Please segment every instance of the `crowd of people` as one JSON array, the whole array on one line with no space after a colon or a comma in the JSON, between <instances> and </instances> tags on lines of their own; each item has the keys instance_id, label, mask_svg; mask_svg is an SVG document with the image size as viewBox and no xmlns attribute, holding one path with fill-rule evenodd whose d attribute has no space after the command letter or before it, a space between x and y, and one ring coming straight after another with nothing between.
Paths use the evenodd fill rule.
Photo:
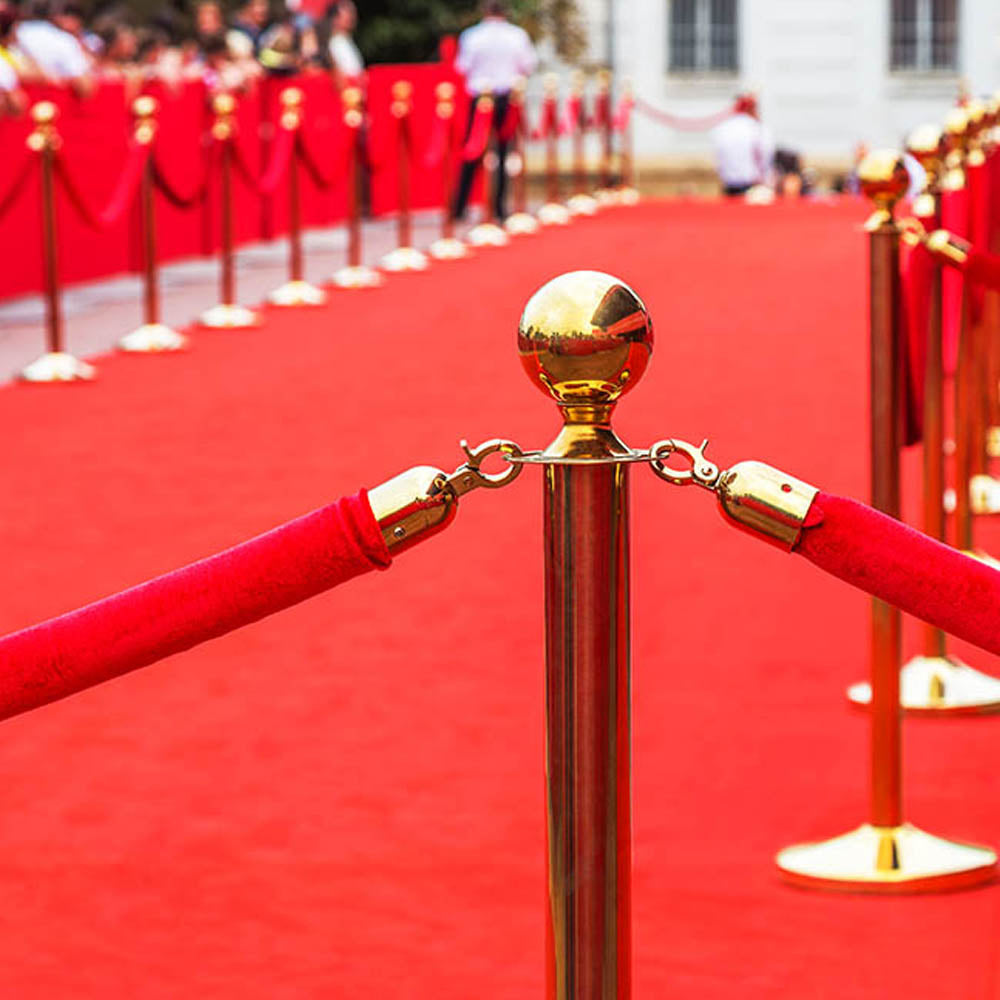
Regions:
<instances>
[{"instance_id":1,"label":"crowd of people","mask_svg":"<svg viewBox=\"0 0 1000 1000\"><path fill-rule=\"evenodd\" d=\"M22 114L27 104L24 85L34 83L61 83L85 97L101 80L116 79L140 85L151 78L174 84L201 78L211 90L239 90L261 75L290 75L312 66L333 73L341 85L361 81L365 64L352 36L357 16L353 0L333 0L320 17L313 17L300 8L300 0L287 0L278 14L267 0L246 0L229 17L219 0L199 0L189 24L165 16L151 23L135 24L127 6L105 6L89 19L74 0L33 0L19 5L0 0L0 114Z\"/></svg>"}]
</instances>

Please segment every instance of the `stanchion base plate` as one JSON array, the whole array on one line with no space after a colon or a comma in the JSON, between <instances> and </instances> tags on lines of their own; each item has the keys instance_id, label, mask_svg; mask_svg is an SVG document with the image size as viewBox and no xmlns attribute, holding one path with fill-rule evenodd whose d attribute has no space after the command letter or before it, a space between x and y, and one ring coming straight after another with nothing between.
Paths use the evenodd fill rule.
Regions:
<instances>
[{"instance_id":1,"label":"stanchion base plate","mask_svg":"<svg viewBox=\"0 0 1000 1000\"><path fill-rule=\"evenodd\" d=\"M241 306L223 303L213 307L201 314L198 321L201 326L209 328L222 329L247 329L258 326L261 321L259 315L252 310Z\"/></svg>"},{"instance_id":2,"label":"stanchion base plate","mask_svg":"<svg viewBox=\"0 0 1000 1000\"><path fill-rule=\"evenodd\" d=\"M384 279L375 269L361 265L359 266L350 266L342 268L335 273L332 280L333 284L340 288L369 288L376 287L382 284Z\"/></svg>"},{"instance_id":3,"label":"stanchion base plate","mask_svg":"<svg viewBox=\"0 0 1000 1000\"><path fill-rule=\"evenodd\" d=\"M392 272L419 271L427 270L429 263L428 258L423 252L412 247L399 247L382 257L380 265L384 270Z\"/></svg>"},{"instance_id":4,"label":"stanchion base plate","mask_svg":"<svg viewBox=\"0 0 1000 1000\"><path fill-rule=\"evenodd\" d=\"M271 292L268 297L268 302L273 305L283 307L310 307L323 305L327 300L327 295L323 290L312 284L303 280L290 280Z\"/></svg>"},{"instance_id":5,"label":"stanchion base plate","mask_svg":"<svg viewBox=\"0 0 1000 1000\"><path fill-rule=\"evenodd\" d=\"M593 197L583 193L574 195L568 199L566 206L571 215L577 216L582 215L590 216L596 214L599 206L597 200Z\"/></svg>"},{"instance_id":6,"label":"stanchion base plate","mask_svg":"<svg viewBox=\"0 0 1000 1000\"><path fill-rule=\"evenodd\" d=\"M186 337L164 324L155 323L143 325L121 338L118 345L120 349L127 352L142 353L156 353L180 351L187 347L188 342Z\"/></svg>"},{"instance_id":7,"label":"stanchion base plate","mask_svg":"<svg viewBox=\"0 0 1000 1000\"><path fill-rule=\"evenodd\" d=\"M93 380L96 376L97 372L95 367L79 360L65 352L48 352L22 370L21 376L23 380L35 383L49 383Z\"/></svg>"},{"instance_id":8,"label":"stanchion base plate","mask_svg":"<svg viewBox=\"0 0 1000 1000\"><path fill-rule=\"evenodd\" d=\"M640 200L640 195L637 189L630 187L623 187L618 190L618 199L620 204L627 205L636 205Z\"/></svg>"},{"instance_id":9,"label":"stanchion base plate","mask_svg":"<svg viewBox=\"0 0 1000 1000\"><path fill-rule=\"evenodd\" d=\"M826 841L795 845L779 851L775 859L781 877L790 883L814 889L876 893L908 893L944 891L971 887L991 880L996 874L997 854L989 848L946 840L927 833L909 824L892 827L881 827L865 824L853 831Z\"/></svg>"},{"instance_id":10,"label":"stanchion base plate","mask_svg":"<svg viewBox=\"0 0 1000 1000\"><path fill-rule=\"evenodd\" d=\"M970 509L974 515L994 515L1000 513L1000 481L989 475L978 474L971 477L969 484Z\"/></svg>"},{"instance_id":11,"label":"stanchion base plate","mask_svg":"<svg viewBox=\"0 0 1000 1000\"><path fill-rule=\"evenodd\" d=\"M615 188L602 188L595 191L593 196L598 203L603 206L608 205L614 205L620 203L621 199L620 194L620 190Z\"/></svg>"},{"instance_id":12,"label":"stanchion base plate","mask_svg":"<svg viewBox=\"0 0 1000 1000\"><path fill-rule=\"evenodd\" d=\"M1000 680L980 672L952 656L937 657L919 656L912 659L902 667L900 674L900 700L902 708L908 713L917 715L982 714L1000 711ZM871 685L863 681L848 688L848 698L857 705L868 706L871 701Z\"/></svg>"},{"instance_id":13,"label":"stanchion base plate","mask_svg":"<svg viewBox=\"0 0 1000 1000\"><path fill-rule=\"evenodd\" d=\"M502 227L494 223L480 223L472 228L466 235L466 239L469 244L476 247L499 246L506 246L509 242L509 237Z\"/></svg>"},{"instance_id":14,"label":"stanchion base plate","mask_svg":"<svg viewBox=\"0 0 1000 1000\"><path fill-rule=\"evenodd\" d=\"M550 202L541 206L537 214L539 222L543 225L567 225L571 220L571 216L569 210L562 204L555 202Z\"/></svg>"},{"instance_id":15,"label":"stanchion base plate","mask_svg":"<svg viewBox=\"0 0 1000 1000\"><path fill-rule=\"evenodd\" d=\"M433 242L429 248L429 255L437 260L451 260L464 258L469 256L469 251L465 244L456 238L444 237Z\"/></svg>"},{"instance_id":16,"label":"stanchion base plate","mask_svg":"<svg viewBox=\"0 0 1000 1000\"><path fill-rule=\"evenodd\" d=\"M525 212L517 212L508 217L505 221L504 226L508 233L514 235L529 234L537 232L539 228L539 222L535 217Z\"/></svg>"}]
</instances>

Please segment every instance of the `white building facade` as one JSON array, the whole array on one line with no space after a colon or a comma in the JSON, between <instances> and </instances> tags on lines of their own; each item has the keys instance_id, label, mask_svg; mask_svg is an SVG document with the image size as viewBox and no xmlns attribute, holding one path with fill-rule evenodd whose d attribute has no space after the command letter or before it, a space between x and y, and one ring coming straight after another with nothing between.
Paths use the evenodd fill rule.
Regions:
<instances>
[{"instance_id":1,"label":"white building facade","mask_svg":"<svg viewBox=\"0 0 1000 1000\"><path fill-rule=\"evenodd\" d=\"M617 78L631 77L637 94L648 103L676 115L699 117L724 108L740 90L753 89L778 144L817 160L846 160L857 143L896 146L913 126L925 120L941 121L965 79L975 96L1000 91L1000 0L579 0L588 29L590 63L612 66ZM707 133L675 131L639 113L635 119L636 152L641 158L701 159L711 153Z\"/></svg>"}]
</instances>

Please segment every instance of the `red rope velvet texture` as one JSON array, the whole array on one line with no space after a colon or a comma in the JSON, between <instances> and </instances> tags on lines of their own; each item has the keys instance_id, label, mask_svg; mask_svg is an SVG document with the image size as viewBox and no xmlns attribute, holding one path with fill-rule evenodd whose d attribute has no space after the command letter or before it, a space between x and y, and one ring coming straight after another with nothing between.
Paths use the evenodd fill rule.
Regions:
<instances>
[{"instance_id":1,"label":"red rope velvet texture","mask_svg":"<svg viewBox=\"0 0 1000 1000\"><path fill-rule=\"evenodd\" d=\"M822 569L848 583L985 650L1000 654L1000 571L939 542L855 500L819 492L813 502L796 551Z\"/></svg>"},{"instance_id":2,"label":"red rope velvet texture","mask_svg":"<svg viewBox=\"0 0 1000 1000\"><path fill-rule=\"evenodd\" d=\"M305 600L373 568L386 569L391 559L363 490L220 553L84 607L0 639L0 720L34 709L202 643Z\"/></svg>"}]
</instances>

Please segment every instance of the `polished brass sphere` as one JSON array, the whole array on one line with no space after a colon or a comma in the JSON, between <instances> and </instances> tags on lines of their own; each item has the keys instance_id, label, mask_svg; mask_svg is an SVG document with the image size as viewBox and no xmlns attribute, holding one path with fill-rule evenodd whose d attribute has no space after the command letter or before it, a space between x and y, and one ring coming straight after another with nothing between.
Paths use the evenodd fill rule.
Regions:
<instances>
[{"instance_id":1,"label":"polished brass sphere","mask_svg":"<svg viewBox=\"0 0 1000 1000\"><path fill-rule=\"evenodd\" d=\"M413 86L409 81L401 80L394 83L391 88L391 95L394 100L406 100L410 98L413 90Z\"/></svg>"},{"instance_id":2,"label":"polished brass sphere","mask_svg":"<svg viewBox=\"0 0 1000 1000\"><path fill-rule=\"evenodd\" d=\"M342 101L346 108L359 108L362 100L362 93L360 89L356 87L347 87L342 92Z\"/></svg>"},{"instance_id":3,"label":"polished brass sphere","mask_svg":"<svg viewBox=\"0 0 1000 1000\"><path fill-rule=\"evenodd\" d=\"M156 114L158 107L158 103L154 97L147 95L141 95L135 99L132 105L133 114L137 117L144 118L149 118Z\"/></svg>"},{"instance_id":4,"label":"polished brass sphere","mask_svg":"<svg viewBox=\"0 0 1000 1000\"><path fill-rule=\"evenodd\" d=\"M653 328L647 309L636 293L620 279L602 272L581 270L566 273L548 282L532 295L523 312L518 329L518 350L529 379L563 406L612 403L639 381L647 365L653 347Z\"/></svg>"},{"instance_id":5,"label":"polished brass sphere","mask_svg":"<svg viewBox=\"0 0 1000 1000\"><path fill-rule=\"evenodd\" d=\"M58 108L53 102L47 101L41 101L32 106L31 111L31 115L35 124L40 125L52 124L58 116Z\"/></svg>"},{"instance_id":6,"label":"polished brass sphere","mask_svg":"<svg viewBox=\"0 0 1000 1000\"><path fill-rule=\"evenodd\" d=\"M981 124L986 113L986 109L985 104L977 99L969 101L964 108L966 112L970 127L972 131L976 131Z\"/></svg>"},{"instance_id":7,"label":"polished brass sphere","mask_svg":"<svg viewBox=\"0 0 1000 1000\"><path fill-rule=\"evenodd\" d=\"M280 100L283 106L287 108L296 108L302 105L304 98L304 93L299 87L288 87L281 91Z\"/></svg>"},{"instance_id":8,"label":"polished brass sphere","mask_svg":"<svg viewBox=\"0 0 1000 1000\"><path fill-rule=\"evenodd\" d=\"M435 94L438 100L451 100L455 95L455 85L447 80L438 84L435 89Z\"/></svg>"},{"instance_id":9,"label":"polished brass sphere","mask_svg":"<svg viewBox=\"0 0 1000 1000\"><path fill-rule=\"evenodd\" d=\"M904 163L897 152L893 150L875 150L866 155L858 167L858 177L863 193L880 207L885 207L891 205L905 194L909 185L909 175Z\"/></svg>"},{"instance_id":10,"label":"polished brass sphere","mask_svg":"<svg viewBox=\"0 0 1000 1000\"><path fill-rule=\"evenodd\" d=\"M235 111L236 105L235 97L228 93L220 93L213 98L212 105L213 112L217 115L230 115Z\"/></svg>"},{"instance_id":11,"label":"polished brass sphere","mask_svg":"<svg viewBox=\"0 0 1000 1000\"><path fill-rule=\"evenodd\" d=\"M944 131L950 136L961 136L965 134L969 124L969 117L965 109L961 107L956 107L949 110L945 118Z\"/></svg>"},{"instance_id":12,"label":"polished brass sphere","mask_svg":"<svg viewBox=\"0 0 1000 1000\"><path fill-rule=\"evenodd\" d=\"M907 138L907 150L923 167L934 164L944 155L945 149L943 131L938 126L930 123L925 123L915 128Z\"/></svg>"}]
</instances>

